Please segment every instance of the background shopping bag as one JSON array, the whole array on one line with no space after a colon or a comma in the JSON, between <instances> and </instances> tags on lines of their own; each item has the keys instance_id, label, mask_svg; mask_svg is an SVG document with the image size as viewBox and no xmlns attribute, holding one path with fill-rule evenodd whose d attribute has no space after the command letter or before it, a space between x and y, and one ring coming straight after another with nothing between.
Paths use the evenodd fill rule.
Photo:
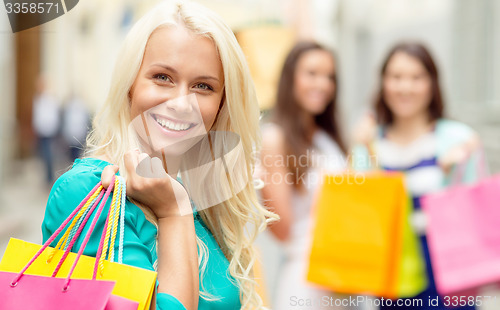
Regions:
<instances>
[{"instance_id":1,"label":"background shopping bag","mask_svg":"<svg viewBox=\"0 0 500 310\"><path fill-rule=\"evenodd\" d=\"M402 252L400 257L399 270L397 283L397 298L408 298L413 297L419 294L427 288L428 282L426 271L426 265L424 259L420 242L410 222L410 218L413 211L413 201L409 195L404 209L403 220L403 239Z\"/></svg>"},{"instance_id":2,"label":"background shopping bag","mask_svg":"<svg viewBox=\"0 0 500 310\"><path fill-rule=\"evenodd\" d=\"M431 194L422 198L422 206L428 219L427 235L437 291L442 295L456 295L463 291L468 291L482 285L500 281L500 175L482 180L474 185L457 185L438 193Z\"/></svg>"},{"instance_id":3,"label":"background shopping bag","mask_svg":"<svg viewBox=\"0 0 500 310\"><path fill-rule=\"evenodd\" d=\"M419 268L423 267L416 238L409 227L407 216L410 208L401 173L376 171L363 176L357 175L326 176L315 208L315 222L308 274L308 280L337 292L361 294L369 294L390 298L394 298L403 293L408 294L425 288L425 278L422 279L423 271L412 273L412 261ZM412 255L412 259L406 260L407 265L402 265L402 255ZM403 248L403 242L406 238L409 242ZM412 279L412 274L418 277Z\"/></svg>"}]
</instances>

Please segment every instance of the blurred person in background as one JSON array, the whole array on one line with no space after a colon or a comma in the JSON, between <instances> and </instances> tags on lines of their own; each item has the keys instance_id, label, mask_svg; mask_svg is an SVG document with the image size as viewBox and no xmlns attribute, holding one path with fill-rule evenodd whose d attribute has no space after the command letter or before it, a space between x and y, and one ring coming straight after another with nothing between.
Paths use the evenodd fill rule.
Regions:
<instances>
[{"instance_id":1,"label":"blurred person in background","mask_svg":"<svg viewBox=\"0 0 500 310\"><path fill-rule=\"evenodd\" d=\"M393 47L383 62L380 87L375 103L375 117L369 115L364 118L354 136L356 145L353 152L354 158L376 156L376 168L391 171L401 171L405 173L407 189L413 200L414 210L410 220L414 229L420 236L420 241L426 264L426 273L428 280L428 288L413 298L423 300L423 307L415 307L411 309L446 309L443 304L443 297L439 298L439 307L428 307L427 299L438 297L434 280L426 235L426 220L421 210L420 197L450 185L454 182L456 165L464 165L462 182L467 183L474 182L477 178L484 162L480 158L478 135L466 125L456 121L444 118L444 102L441 93L437 68L434 61L426 47L418 43L400 43ZM467 306L454 309L473 309L475 307ZM394 309L391 307L385 306L380 309ZM357 168L366 169L371 168L367 166Z\"/></svg>"},{"instance_id":2,"label":"blurred person in background","mask_svg":"<svg viewBox=\"0 0 500 310\"><path fill-rule=\"evenodd\" d=\"M88 130L90 118L86 107L82 99L75 94L73 94L63 110L63 122L62 133L65 141L69 149L69 153L71 161L72 162L80 156L84 146L85 140Z\"/></svg>"},{"instance_id":3,"label":"blurred person in background","mask_svg":"<svg viewBox=\"0 0 500 310\"><path fill-rule=\"evenodd\" d=\"M41 75L37 78L36 85L36 92L33 101L32 125L38 140L38 150L45 166L46 174L46 180L47 184L51 185L54 178L54 170L53 166L54 160L52 151L55 138L58 133L60 126L60 110L59 103L55 97L49 92L46 78Z\"/></svg>"},{"instance_id":4,"label":"blurred person in background","mask_svg":"<svg viewBox=\"0 0 500 310\"><path fill-rule=\"evenodd\" d=\"M302 42L295 45L286 58L279 82L276 105L272 113L272 122L263 126L263 143L261 158L263 178L265 185L261 193L268 208L280 215L280 221L270 226L270 231L284 245L285 257L279 273L273 310L290 309L294 301L298 299L315 304L310 309L323 309L319 302L323 296L332 296L332 292L320 289L306 281L312 231L312 221L311 210L314 194L320 185L322 172L336 173L345 170L345 148L339 126L336 119L337 77L336 71L337 63L331 51L314 42Z\"/></svg>"}]
</instances>

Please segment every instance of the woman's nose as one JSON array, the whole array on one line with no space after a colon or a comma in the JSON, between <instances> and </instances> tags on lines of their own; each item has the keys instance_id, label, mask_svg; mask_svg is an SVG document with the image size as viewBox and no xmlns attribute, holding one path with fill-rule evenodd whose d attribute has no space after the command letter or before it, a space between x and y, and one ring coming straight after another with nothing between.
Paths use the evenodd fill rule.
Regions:
<instances>
[{"instance_id":1,"label":"woman's nose","mask_svg":"<svg viewBox=\"0 0 500 310\"><path fill-rule=\"evenodd\" d=\"M400 81L399 88L400 92L405 93L411 92L414 86L412 81L410 79L406 78L405 78Z\"/></svg>"},{"instance_id":2,"label":"woman's nose","mask_svg":"<svg viewBox=\"0 0 500 310\"><path fill-rule=\"evenodd\" d=\"M193 100L189 98L189 93L185 90L179 89L179 90L174 97L174 98L169 99L166 103L167 109L173 110L177 112L182 114L187 113L192 113L193 111Z\"/></svg>"}]
</instances>

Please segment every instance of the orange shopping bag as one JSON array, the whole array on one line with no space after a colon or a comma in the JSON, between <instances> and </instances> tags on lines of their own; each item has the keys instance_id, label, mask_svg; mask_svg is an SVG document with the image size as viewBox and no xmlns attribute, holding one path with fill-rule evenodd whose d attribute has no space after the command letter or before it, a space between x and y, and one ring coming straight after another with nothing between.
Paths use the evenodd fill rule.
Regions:
<instances>
[{"instance_id":1,"label":"orange shopping bag","mask_svg":"<svg viewBox=\"0 0 500 310\"><path fill-rule=\"evenodd\" d=\"M367 294L389 298L397 298L399 289L399 274L406 220L408 216L408 200L403 181L403 174L396 172L385 172L377 171L366 175L360 174L326 175L315 208L315 222L308 274L308 280L337 292L355 294Z\"/></svg>"}]
</instances>

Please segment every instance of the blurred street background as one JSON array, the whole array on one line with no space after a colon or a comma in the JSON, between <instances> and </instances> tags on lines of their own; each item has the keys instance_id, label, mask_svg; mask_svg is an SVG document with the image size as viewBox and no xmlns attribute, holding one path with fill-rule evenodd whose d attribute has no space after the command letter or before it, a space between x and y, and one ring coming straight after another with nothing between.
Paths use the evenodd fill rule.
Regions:
<instances>
[{"instance_id":1,"label":"blurred street background","mask_svg":"<svg viewBox=\"0 0 500 310\"><path fill-rule=\"evenodd\" d=\"M369 110L377 85L382 58L397 40L418 40L427 45L435 57L439 69L448 116L468 124L478 132L484 144L491 174L500 172L500 1L492 0L198 0L203 4L219 13L232 28L247 56L257 88L261 107L264 112L273 105L277 80L284 57L294 43L301 39L314 39L335 50L338 60L341 121L347 132L353 129L360 116ZM106 0L82 0L74 9L62 16L39 27L12 34L4 5L0 9L0 166L0 254L4 251L9 238L14 237L40 243L40 225L50 187L42 158L38 155L37 134L33 126L33 100L39 75L44 75L44 89L58 106L61 119L73 102L79 102L81 114L93 115L106 96L117 51L131 25L158 1ZM62 121L53 137L52 152L54 179L70 167L75 151L84 143L83 139L70 139ZM270 235L263 235L259 241L261 252L266 253L264 268L268 298L272 298L276 271L280 258L279 244ZM482 309L500 309L498 302Z\"/></svg>"}]
</instances>

